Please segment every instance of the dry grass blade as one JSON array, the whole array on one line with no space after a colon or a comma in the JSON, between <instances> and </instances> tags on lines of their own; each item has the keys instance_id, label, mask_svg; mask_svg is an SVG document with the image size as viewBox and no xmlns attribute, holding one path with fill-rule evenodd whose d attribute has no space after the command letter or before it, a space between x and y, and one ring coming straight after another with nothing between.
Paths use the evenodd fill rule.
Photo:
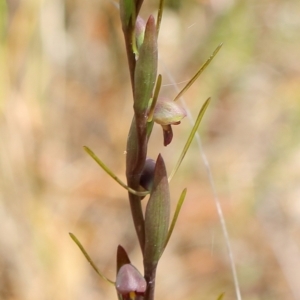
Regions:
<instances>
[{"instance_id":1,"label":"dry grass blade","mask_svg":"<svg viewBox=\"0 0 300 300\"><path fill-rule=\"evenodd\" d=\"M158 38L161 23L163 11L164 4L164 0L160 0L158 12L157 17L157 21L156 28L157 36Z\"/></svg>"},{"instance_id":2,"label":"dry grass blade","mask_svg":"<svg viewBox=\"0 0 300 300\"><path fill-rule=\"evenodd\" d=\"M115 283L115 282L109 279L101 273L95 265L90 257L82 245L74 234L70 233L69 234L72 239L77 245L79 247L81 251L84 255L87 260L99 276L105 280L106 281L114 285Z\"/></svg>"},{"instance_id":3,"label":"dry grass blade","mask_svg":"<svg viewBox=\"0 0 300 300\"><path fill-rule=\"evenodd\" d=\"M168 179L169 181L169 183L177 171L193 139L196 133L204 114L210 102L210 98L208 98L205 102L201 108L195 123L193 127L186 143L179 158L177 163L175 167L171 173Z\"/></svg>"},{"instance_id":4,"label":"dry grass blade","mask_svg":"<svg viewBox=\"0 0 300 300\"><path fill-rule=\"evenodd\" d=\"M178 100L190 87L197 79L210 63L216 55L222 46L224 44L220 44L214 51L213 53L209 58L200 68L197 72L192 78L186 85L177 95L174 99L174 101Z\"/></svg>"}]
</instances>

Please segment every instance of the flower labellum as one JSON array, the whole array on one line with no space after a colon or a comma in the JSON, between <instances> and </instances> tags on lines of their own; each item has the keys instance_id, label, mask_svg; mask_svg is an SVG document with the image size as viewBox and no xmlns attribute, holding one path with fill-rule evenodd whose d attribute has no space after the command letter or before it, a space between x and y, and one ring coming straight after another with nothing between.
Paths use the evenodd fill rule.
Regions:
<instances>
[{"instance_id":1,"label":"flower labellum","mask_svg":"<svg viewBox=\"0 0 300 300\"><path fill-rule=\"evenodd\" d=\"M186 111L174 101L164 98L159 98L154 109L153 118L154 122L155 122L161 125L163 130L164 143L164 147L170 144L173 138L173 133L171 125L176 125L180 124L181 120L186 116Z\"/></svg>"},{"instance_id":2,"label":"flower labellum","mask_svg":"<svg viewBox=\"0 0 300 300\"><path fill-rule=\"evenodd\" d=\"M161 125L175 125L180 124L180 122L186 115L186 111L174 101L164 98L159 98L155 106L153 118L155 122Z\"/></svg>"},{"instance_id":3,"label":"flower labellum","mask_svg":"<svg viewBox=\"0 0 300 300\"><path fill-rule=\"evenodd\" d=\"M166 146L170 144L173 138L173 133L172 126L170 125L162 125L163 132L164 146Z\"/></svg>"}]
</instances>

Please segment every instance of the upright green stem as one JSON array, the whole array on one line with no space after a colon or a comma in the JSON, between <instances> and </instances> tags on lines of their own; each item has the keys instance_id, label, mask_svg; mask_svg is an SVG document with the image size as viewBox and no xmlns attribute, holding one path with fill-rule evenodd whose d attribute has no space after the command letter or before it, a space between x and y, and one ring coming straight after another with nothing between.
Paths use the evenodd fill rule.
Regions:
<instances>
[{"instance_id":1,"label":"upright green stem","mask_svg":"<svg viewBox=\"0 0 300 300\"><path fill-rule=\"evenodd\" d=\"M145 274L144 276L146 280L147 284L147 288L146 293L144 299L145 300L154 300L155 286L156 274L157 266L152 267L154 268L149 269L145 269Z\"/></svg>"},{"instance_id":2,"label":"upright green stem","mask_svg":"<svg viewBox=\"0 0 300 300\"><path fill-rule=\"evenodd\" d=\"M141 157L141 150L138 142L138 135L136 125L135 117L134 117L131 125L128 137L127 144L126 167L126 172L127 182L128 186L133 189L138 190L140 181L140 175L146 159L146 153ZM141 205L141 197L129 193L129 199L132 217L142 252L144 251L145 237L145 233L144 218Z\"/></svg>"},{"instance_id":3,"label":"upright green stem","mask_svg":"<svg viewBox=\"0 0 300 300\"><path fill-rule=\"evenodd\" d=\"M125 40L126 50L128 63L130 75L132 90L134 93L134 72L136 64L135 55L132 50L132 39L130 35L128 34L124 34Z\"/></svg>"},{"instance_id":4,"label":"upright green stem","mask_svg":"<svg viewBox=\"0 0 300 300\"><path fill-rule=\"evenodd\" d=\"M134 224L139 241L142 252L143 253L144 252L145 236L145 231L144 220L141 203L140 197L132 194L128 192L129 198L130 206Z\"/></svg>"}]
</instances>

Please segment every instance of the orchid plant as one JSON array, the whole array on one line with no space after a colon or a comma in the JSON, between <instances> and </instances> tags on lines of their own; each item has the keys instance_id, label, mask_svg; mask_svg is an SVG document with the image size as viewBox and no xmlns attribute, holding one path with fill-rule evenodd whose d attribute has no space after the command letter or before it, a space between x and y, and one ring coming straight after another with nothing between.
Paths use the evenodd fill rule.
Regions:
<instances>
[{"instance_id":1,"label":"orchid plant","mask_svg":"<svg viewBox=\"0 0 300 300\"><path fill-rule=\"evenodd\" d=\"M120 0L119 7L122 26L124 37L133 97L133 117L127 140L126 159L126 172L127 184L117 177L96 155L90 148L84 146L85 150L108 175L127 190L132 219L143 258L144 271L139 271L131 262L125 249L119 244L116 257L116 281L107 278L99 271L86 251L74 234L70 233L71 237L81 250L98 275L115 286L117 294L119 300L131 299L148 300L154 299L156 271L158 264L171 236L187 191L183 190L179 198L174 215L170 223L170 200L169 183L179 167L194 137L203 116L210 102L210 97L206 100L200 110L195 123L188 137L185 145L174 169L168 178L164 160L160 153L156 160L147 157L147 149L154 123L159 124L162 128L164 146L170 145L173 138L172 125L178 125L186 115L186 111L176 102L194 82L209 64L222 46L218 46L210 57L174 99L162 98L159 94L162 83L162 74L157 74L158 56L157 42L163 11L163 0L160 0L158 12L156 19L151 14L145 22L139 15L144 0ZM146 210L142 210L141 200L147 201Z\"/></svg>"}]
</instances>

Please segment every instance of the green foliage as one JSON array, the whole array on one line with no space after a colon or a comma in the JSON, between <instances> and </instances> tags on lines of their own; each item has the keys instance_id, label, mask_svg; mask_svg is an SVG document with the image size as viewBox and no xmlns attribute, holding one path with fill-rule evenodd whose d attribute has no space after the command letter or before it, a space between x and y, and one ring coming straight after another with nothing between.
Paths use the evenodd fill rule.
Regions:
<instances>
[{"instance_id":1,"label":"green foliage","mask_svg":"<svg viewBox=\"0 0 300 300\"><path fill-rule=\"evenodd\" d=\"M198 116L190 134L184 147L177 163L175 167L169 177L169 183L177 171L187 152L194 137L202 119L207 108L210 102L210 98L208 98L200 110Z\"/></svg>"},{"instance_id":2,"label":"green foliage","mask_svg":"<svg viewBox=\"0 0 300 300\"><path fill-rule=\"evenodd\" d=\"M153 185L147 205L145 215L145 231L146 235L144 255L144 262L145 268L150 268L157 265L159 259L163 251L165 245L168 232L170 211L170 196L169 187L165 165L162 156L159 155L156 162L156 166L154 172L154 176Z\"/></svg>"},{"instance_id":3,"label":"green foliage","mask_svg":"<svg viewBox=\"0 0 300 300\"><path fill-rule=\"evenodd\" d=\"M158 58L157 45L157 41L155 21L153 17L154 16L150 16L146 25L145 34L143 43L140 48L135 70L134 79L135 86L134 93L134 104L135 116L140 123L141 121L146 122L147 121L145 118L148 107L149 100L152 96L153 90L155 84L157 73L157 62Z\"/></svg>"},{"instance_id":4,"label":"green foliage","mask_svg":"<svg viewBox=\"0 0 300 300\"><path fill-rule=\"evenodd\" d=\"M83 148L107 174L119 184L131 193L138 196L145 196L150 193L147 192L142 192L136 191L129 187L112 172L98 157L93 151L86 146L83 147Z\"/></svg>"},{"instance_id":5,"label":"green foliage","mask_svg":"<svg viewBox=\"0 0 300 300\"><path fill-rule=\"evenodd\" d=\"M185 188L182 192L178 201L174 215L169 229L168 234L166 239L164 248L166 247L172 234L176 223L182 206L185 199L186 193L187 193L187 189Z\"/></svg>"},{"instance_id":6,"label":"green foliage","mask_svg":"<svg viewBox=\"0 0 300 300\"><path fill-rule=\"evenodd\" d=\"M191 86L198 78L211 62L216 55L219 51L221 48L223 44L220 44L214 51L213 53L209 58L200 68L194 76L190 79L186 85L177 95L174 100L175 101L179 99L179 98L183 96L183 95Z\"/></svg>"}]
</instances>

